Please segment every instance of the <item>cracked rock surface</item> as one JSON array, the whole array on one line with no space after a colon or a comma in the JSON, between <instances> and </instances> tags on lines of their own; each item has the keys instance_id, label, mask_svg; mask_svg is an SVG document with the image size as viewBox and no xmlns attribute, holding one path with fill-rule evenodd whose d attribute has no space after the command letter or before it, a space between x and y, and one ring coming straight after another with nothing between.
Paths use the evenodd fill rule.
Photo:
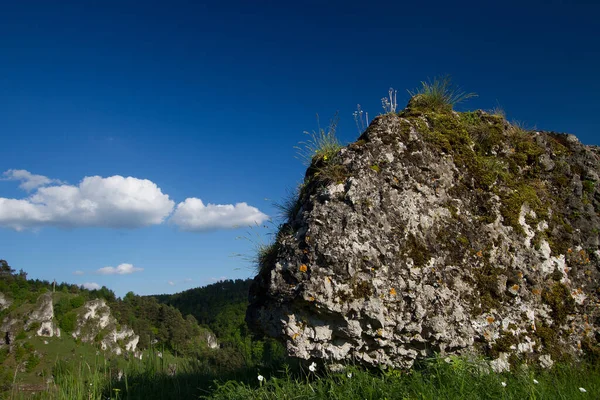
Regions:
<instances>
[{"instance_id":1,"label":"cracked rock surface","mask_svg":"<svg viewBox=\"0 0 600 400\"><path fill-rule=\"evenodd\" d=\"M599 354L600 182L600 152L597 147L582 145L575 136L547 132L525 131L508 123L503 117L479 111L467 113L425 111L410 107L401 112L377 117L359 139L331 157L314 157L289 218L281 227L251 287L247 321L254 331L282 340L291 356L334 363L354 362L369 366L411 367L416 359L437 353L448 354L476 353L489 358L494 369L500 371L522 362L551 366L554 361Z\"/></svg>"}]
</instances>

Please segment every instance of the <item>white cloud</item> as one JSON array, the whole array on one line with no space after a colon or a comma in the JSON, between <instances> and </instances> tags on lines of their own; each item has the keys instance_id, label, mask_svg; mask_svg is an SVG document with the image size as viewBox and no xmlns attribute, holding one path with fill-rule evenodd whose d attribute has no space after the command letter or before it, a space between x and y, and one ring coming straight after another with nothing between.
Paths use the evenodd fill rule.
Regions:
<instances>
[{"instance_id":1,"label":"white cloud","mask_svg":"<svg viewBox=\"0 0 600 400\"><path fill-rule=\"evenodd\" d=\"M80 275L78 276L84 275L84 271L78 270L77 270L73 272L73 275Z\"/></svg>"},{"instance_id":2,"label":"white cloud","mask_svg":"<svg viewBox=\"0 0 600 400\"><path fill-rule=\"evenodd\" d=\"M80 227L135 228L162 223L172 211L175 203L154 183L148 180L116 175L105 178L99 176L85 177L78 186L64 184L37 188L32 195L25 199L0 198L0 226L21 230L46 226L54 226L71 228ZM28 189L56 181L37 175L33 175L26 171L20 171L16 176L41 177L41 178L26 178L20 186L27 184ZM14 178L16 170L8 170L3 174Z\"/></svg>"},{"instance_id":3,"label":"white cloud","mask_svg":"<svg viewBox=\"0 0 600 400\"><path fill-rule=\"evenodd\" d=\"M192 282L192 278L185 278L184 281L185 282L187 283Z\"/></svg>"},{"instance_id":4,"label":"white cloud","mask_svg":"<svg viewBox=\"0 0 600 400\"><path fill-rule=\"evenodd\" d=\"M105 275L120 275L131 274L135 272L139 272L143 271L143 268L134 267L132 264L124 263L117 266L118 267L113 267L109 266L101 268L96 271L98 274Z\"/></svg>"},{"instance_id":5,"label":"white cloud","mask_svg":"<svg viewBox=\"0 0 600 400\"><path fill-rule=\"evenodd\" d=\"M20 188L24 190L29 191L39 187L48 185L52 183L61 183L59 180L51 179L45 176L31 174L28 170L23 170L9 169L3 173L4 178L0 180L15 181L21 181Z\"/></svg>"},{"instance_id":6,"label":"white cloud","mask_svg":"<svg viewBox=\"0 0 600 400\"><path fill-rule=\"evenodd\" d=\"M258 209L249 205L244 202L233 205L229 204L225 205L213 204L204 205L201 199L195 198L188 198L183 202L179 203L173 215L169 221L175 224L185 231L194 231L198 232L219 229L228 229L243 226L248 226L261 223L268 219L268 216L263 213Z\"/></svg>"},{"instance_id":7,"label":"white cloud","mask_svg":"<svg viewBox=\"0 0 600 400\"><path fill-rule=\"evenodd\" d=\"M168 281L168 284L171 286L175 286L175 282L171 281Z\"/></svg>"},{"instance_id":8,"label":"white cloud","mask_svg":"<svg viewBox=\"0 0 600 400\"><path fill-rule=\"evenodd\" d=\"M94 282L87 282L81 285L81 286L86 289L91 290L97 290L101 288L102 287L98 284Z\"/></svg>"}]
</instances>

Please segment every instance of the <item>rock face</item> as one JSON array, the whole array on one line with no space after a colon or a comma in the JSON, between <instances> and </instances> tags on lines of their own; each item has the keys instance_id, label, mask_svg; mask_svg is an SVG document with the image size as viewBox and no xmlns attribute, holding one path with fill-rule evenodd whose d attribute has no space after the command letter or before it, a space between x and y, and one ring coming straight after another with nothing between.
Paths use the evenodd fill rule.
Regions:
<instances>
[{"instance_id":1,"label":"rock face","mask_svg":"<svg viewBox=\"0 0 600 400\"><path fill-rule=\"evenodd\" d=\"M37 336L51 337L55 336L60 338L60 330L55 322L54 317L52 293L45 293L38 298L36 306L29 315L23 329L28 330L34 324L38 324L39 328L35 331Z\"/></svg>"},{"instance_id":2,"label":"rock face","mask_svg":"<svg viewBox=\"0 0 600 400\"><path fill-rule=\"evenodd\" d=\"M0 334L3 338L0 341L0 346L5 345L12 346L17 335L22 330L34 332L36 336L51 337L60 337L61 333L54 317L54 312L51 293L46 293L38 297L36 304L31 307L24 309L19 309L14 312L9 313L0 323ZM9 298L0 292L0 300L2 300L6 310L13 303Z\"/></svg>"},{"instance_id":3,"label":"rock face","mask_svg":"<svg viewBox=\"0 0 600 400\"><path fill-rule=\"evenodd\" d=\"M78 319L77 328L72 334L73 337L82 341L90 343L99 342L102 350L108 350L120 356L124 351L135 353L139 340L139 336L131 329L126 326L119 327L115 318L111 316L110 309L104 299L97 299L86 302L83 306Z\"/></svg>"},{"instance_id":4,"label":"rock face","mask_svg":"<svg viewBox=\"0 0 600 400\"><path fill-rule=\"evenodd\" d=\"M217 338L214 333L208 330L203 330L201 334L201 340L205 342L206 343L208 348L212 349L216 349L219 348L219 344Z\"/></svg>"},{"instance_id":5,"label":"rock face","mask_svg":"<svg viewBox=\"0 0 600 400\"><path fill-rule=\"evenodd\" d=\"M8 308L12 303L3 293L0 293L0 311L2 311Z\"/></svg>"},{"instance_id":6,"label":"rock face","mask_svg":"<svg viewBox=\"0 0 600 400\"><path fill-rule=\"evenodd\" d=\"M458 113L421 110L414 103L402 112L377 117L357 141L333 155L314 157L296 202L290 203L288 221L281 226L274 243L261 257L260 271L251 286L247 322L257 332L283 340L290 355L304 359L318 358L331 363L353 361L369 366L411 367L416 358L438 353L476 353L488 357L496 371L524 362L549 366L557 360L600 354L599 298L600 266L600 149L583 145L573 135L527 131L511 125L501 116L481 112Z\"/></svg>"}]
</instances>

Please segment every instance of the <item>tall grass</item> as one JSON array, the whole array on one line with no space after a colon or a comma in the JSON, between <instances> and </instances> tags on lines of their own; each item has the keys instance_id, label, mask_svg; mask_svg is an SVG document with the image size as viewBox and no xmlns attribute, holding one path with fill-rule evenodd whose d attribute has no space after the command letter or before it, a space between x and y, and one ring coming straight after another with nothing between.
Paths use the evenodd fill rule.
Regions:
<instances>
[{"instance_id":1,"label":"tall grass","mask_svg":"<svg viewBox=\"0 0 600 400\"><path fill-rule=\"evenodd\" d=\"M522 368L510 373L492 373L484 362L457 357L435 358L423 361L410 371L388 370L368 370L350 365L342 372L329 372L320 367L313 371L283 366L275 370L250 368L226 372L215 370L201 360L177 359L171 356L158 357L156 352L149 352L143 361L132 359L124 367L120 381L117 369L108 362L91 365L84 362L75 365L61 366L54 372L55 382L46 391L36 394L29 394L13 391L10 399L104 400L131 399L228 399L262 399L266 400L297 399L369 400L382 399L528 399L532 400L577 399L600 399L600 366L596 364L557 365L552 369ZM177 366L176 374L171 367L175 362Z\"/></svg>"},{"instance_id":2,"label":"tall grass","mask_svg":"<svg viewBox=\"0 0 600 400\"><path fill-rule=\"evenodd\" d=\"M393 370L369 371L351 366L341 373L324 372L313 374L309 372L301 376L295 376L284 370L281 374L247 383L230 381L220 385L207 399L221 399L225 400L248 399L272 400L287 399L331 399L335 400L416 399L528 399L532 400L553 399L595 399L600 397L600 372L598 366L588 365L575 368L571 366L559 366L550 371L521 370L516 372L499 374L491 372L481 364L472 362L461 358L454 357L445 359L439 358L430 360L408 372Z\"/></svg>"},{"instance_id":3,"label":"tall grass","mask_svg":"<svg viewBox=\"0 0 600 400\"><path fill-rule=\"evenodd\" d=\"M455 86L452 82L450 76L446 75L447 76L437 77L431 80L421 82L421 87L412 91L408 91L413 100L413 105L422 108L435 111L446 112L451 111L454 105L461 103L470 98L478 96L474 93L468 93Z\"/></svg>"},{"instance_id":4,"label":"tall grass","mask_svg":"<svg viewBox=\"0 0 600 400\"><path fill-rule=\"evenodd\" d=\"M326 130L320 127L319 118L317 114L317 131L310 132L306 131L304 133L309 136L308 141L300 142L300 146L295 146L298 158L307 166L310 166L315 159L322 159L325 161L331 160L342 147L336 135L336 131L339 118L337 113L335 114Z\"/></svg>"}]
</instances>

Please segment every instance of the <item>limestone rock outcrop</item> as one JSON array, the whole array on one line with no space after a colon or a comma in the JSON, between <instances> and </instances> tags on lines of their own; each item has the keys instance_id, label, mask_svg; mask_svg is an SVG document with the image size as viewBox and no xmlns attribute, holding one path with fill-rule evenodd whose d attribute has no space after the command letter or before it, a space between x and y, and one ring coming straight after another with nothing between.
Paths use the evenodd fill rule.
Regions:
<instances>
[{"instance_id":1,"label":"limestone rock outcrop","mask_svg":"<svg viewBox=\"0 0 600 400\"><path fill-rule=\"evenodd\" d=\"M51 337L55 336L60 337L60 330L54 318L54 314L52 293L46 293L38 297L36 306L29 314L25 323L24 328L25 330L29 330L32 325L39 326L36 331L36 336Z\"/></svg>"},{"instance_id":2,"label":"limestone rock outcrop","mask_svg":"<svg viewBox=\"0 0 600 400\"><path fill-rule=\"evenodd\" d=\"M2 311L8 308L12 303L12 301L6 297L3 293L0 292L0 311Z\"/></svg>"},{"instance_id":3,"label":"limestone rock outcrop","mask_svg":"<svg viewBox=\"0 0 600 400\"><path fill-rule=\"evenodd\" d=\"M518 363L535 363L547 366L558 360L599 354L600 326L600 149L581 144L575 136L549 132L527 131L508 123L503 117L479 111L466 113L426 111L415 107L377 117L358 140L333 155L314 157L296 201L289 204L289 218L280 228L275 242L261 258L260 270L251 287L247 321L254 331L282 340L291 356L337 363L350 361L372 366L411 367L416 359L437 353L448 354L475 353L488 357L497 371Z\"/></svg>"},{"instance_id":4,"label":"limestone rock outcrop","mask_svg":"<svg viewBox=\"0 0 600 400\"><path fill-rule=\"evenodd\" d=\"M124 351L134 353L136 353L137 345L139 341L139 337L132 329L125 326L119 326L116 320L111 314L109 307L104 299L98 299L85 302L80 311L76 329L71 335L76 339L90 343L99 342L102 350L110 351L120 356Z\"/></svg>"}]
</instances>

